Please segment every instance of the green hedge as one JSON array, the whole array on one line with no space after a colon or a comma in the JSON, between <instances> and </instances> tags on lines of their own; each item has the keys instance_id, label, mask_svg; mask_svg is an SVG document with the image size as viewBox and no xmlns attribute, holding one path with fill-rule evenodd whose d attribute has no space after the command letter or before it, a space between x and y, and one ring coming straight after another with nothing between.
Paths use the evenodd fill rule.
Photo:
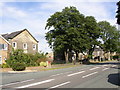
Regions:
<instances>
[{"instance_id":1,"label":"green hedge","mask_svg":"<svg viewBox=\"0 0 120 90\"><path fill-rule=\"evenodd\" d=\"M12 65L12 69L15 71L22 71L26 69L26 67L24 63L16 62L18 63L15 63Z\"/></svg>"}]
</instances>

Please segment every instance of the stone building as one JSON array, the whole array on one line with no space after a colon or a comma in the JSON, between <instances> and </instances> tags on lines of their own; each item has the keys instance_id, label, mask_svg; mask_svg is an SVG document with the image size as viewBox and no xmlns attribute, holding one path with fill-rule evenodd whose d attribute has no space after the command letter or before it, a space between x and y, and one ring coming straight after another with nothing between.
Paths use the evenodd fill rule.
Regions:
<instances>
[{"instance_id":1,"label":"stone building","mask_svg":"<svg viewBox=\"0 0 120 90\"><path fill-rule=\"evenodd\" d=\"M23 53L27 53L36 54L34 53L38 52L38 42L27 29L23 29L25 30L22 30L10 33L11 34L6 33L8 34L2 34L0 37L0 41L1 39L0 44L0 58L1 64L5 62L5 61L9 56L10 51L11 53L12 48L17 49L21 49L25 52Z\"/></svg>"}]
</instances>

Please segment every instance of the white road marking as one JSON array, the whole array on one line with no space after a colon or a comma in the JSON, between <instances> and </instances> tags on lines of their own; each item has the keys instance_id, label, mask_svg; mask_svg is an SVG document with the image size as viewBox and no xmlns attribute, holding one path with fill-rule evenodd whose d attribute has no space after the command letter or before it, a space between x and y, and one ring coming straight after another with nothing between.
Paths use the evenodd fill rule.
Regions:
<instances>
[{"instance_id":1,"label":"white road marking","mask_svg":"<svg viewBox=\"0 0 120 90\"><path fill-rule=\"evenodd\" d=\"M24 88L37 85L45 83L50 82L56 79L50 79L48 80L47 80L39 82L33 83L31 84L18 87L15 88Z\"/></svg>"},{"instance_id":2,"label":"white road marking","mask_svg":"<svg viewBox=\"0 0 120 90\"><path fill-rule=\"evenodd\" d=\"M60 73L60 74L51 75L50 77L57 76L62 74L64 73Z\"/></svg>"},{"instance_id":3,"label":"white road marking","mask_svg":"<svg viewBox=\"0 0 120 90\"><path fill-rule=\"evenodd\" d=\"M50 89L59 87L67 84L71 82L69 81L64 83L51 87L50 88ZM49 90L49 89L48 88L48 90Z\"/></svg>"},{"instance_id":4,"label":"white road marking","mask_svg":"<svg viewBox=\"0 0 120 90\"><path fill-rule=\"evenodd\" d=\"M112 67L116 67L118 65L112 65Z\"/></svg>"},{"instance_id":5,"label":"white road marking","mask_svg":"<svg viewBox=\"0 0 120 90\"><path fill-rule=\"evenodd\" d=\"M72 76L78 74L85 72L86 71L83 71L79 72L67 75L68 76Z\"/></svg>"},{"instance_id":6,"label":"white road marking","mask_svg":"<svg viewBox=\"0 0 120 90\"><path fill-rule=\"evenodd\" d=\"M101 71L104 71L110 68L105 68Z\"/></svg>"},{"instance_id":7,"label":"white road marking","mask_svg":"<svg viewBox=\"0 0 120 90\"><path fill-rule=\"evenodd\" d=\"M105 66L109 66L107 65L102 65Z\"/></svg>"},{"instance_id":8,"label":"white road marking","mask_svg":"<svg viewBox=\"0 0 120 90\"><path fill-rule=\"evenodd\" d=\"M95 72L84 76L81 77L84 78L85 78L94 74L98 73L99 72Z\"/></svg>"},{"instance_id":9,"label":"white road marking","mask_svg":"<svg viewBox=\"0 0 120 90\"><path fill-rule=\"evenodd\" d=\"M21 83L28 82L33 80L35 79L31 79L29 80L21 81L19 82L6 84L4 85L0 85L0 87L11 85Z\"/></svg>"},{"instance_id":10,"label":"white road marking","mask_svg":"<svg viewBox=\"0 0 120 90\"><path fill-rule=\"evenodd\" d=\"M97 67L93 68L89 69L89 70L93 70L101 67Z\"/></svg>"},{"instance_id":11,"label":"white road marking","mask_svg":"<svg viewBox=\"0 0 120 90\"><path fill-rule=\"evenodd\" d=\"M63 74L71 73L73 71L68 71L70 72L61 73L53 75L49 76L51 77L56 76Z\"/></svg>"}]
</instances>

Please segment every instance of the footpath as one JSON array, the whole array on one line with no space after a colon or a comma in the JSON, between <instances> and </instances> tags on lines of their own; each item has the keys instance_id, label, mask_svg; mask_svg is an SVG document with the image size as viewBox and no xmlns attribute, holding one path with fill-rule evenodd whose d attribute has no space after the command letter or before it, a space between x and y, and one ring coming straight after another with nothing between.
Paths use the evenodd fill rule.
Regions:
<instances>
[{"instance_id":1,"label":"footpath","mask_svg":"<svg viewBox=\"0 0 120 90\"><path fill-rule=\"evenodd\" d=\"M15 73L28 72L33 72L44 71L58 69L66 68L79 66L82 64L76 63L76 65L73 65L73 63L68 63L70 64L58 64L52 65L48 67L39 66L31 67L26 67L26 70L22 71L13 71L12 68L0 68L0 72L2 73L2 72Z\"/></svg>"}]
</instances>

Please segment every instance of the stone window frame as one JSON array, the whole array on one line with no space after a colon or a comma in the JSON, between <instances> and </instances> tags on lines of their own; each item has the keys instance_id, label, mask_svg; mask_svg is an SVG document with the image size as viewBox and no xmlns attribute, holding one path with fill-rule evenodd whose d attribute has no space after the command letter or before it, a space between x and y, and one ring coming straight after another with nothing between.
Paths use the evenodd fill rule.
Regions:
<instances>
[{"instance_id":1,"label":"stone window frame","mask_svg":"<svg viewBox=\"0 0 120 90\"><path fill-rule=\"evenodd\" d=\"M36 50L36 46L37 48L36 44L33 44L33 50Z\"/></svg>"},{"instance_id":2,"label":"stone window frame","mask_svg":"<svg viewBox=\"0 0 120 90\"><path fill-rule=\"evenodd\" d=\"M23 49L27 49L28 47L27 43L23 43Z\"/></svg>"},{"instance_id":3,"label":"stone window frame","mask_svg":"<svg viewBox=\"0 0 120 90\"><path fill-rule=\"evenodd\" d=\"M8 44L0 44L1 45L0 50L8 50Z\"/></svg>"},{"instance_id":4,"label":"stone window frame","mask_svg":"<svg viewBox=\"0 0 120 90\"><path fill-rule=\"evenodd\" d=\"M12 42L12 46L13 48L17 48L17 42ZM13 44L15 44L13 45ZM15 46L14 45L15 45Z\"/></svg>"}]
</instances>

